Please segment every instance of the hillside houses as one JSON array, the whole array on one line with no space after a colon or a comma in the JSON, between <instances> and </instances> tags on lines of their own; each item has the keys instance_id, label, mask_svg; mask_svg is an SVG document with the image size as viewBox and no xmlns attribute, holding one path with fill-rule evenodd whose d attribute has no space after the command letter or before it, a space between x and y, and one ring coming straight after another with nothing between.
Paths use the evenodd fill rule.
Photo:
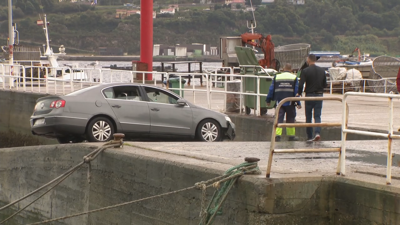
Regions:
<instances>
[{"instance_id":1,"label":"hillside houses","mask_svg":"<svg viewBox=\"0 0 400 225\"><path fill-rule=\"evenodd\" d=\"M116 9L116 13L115 18L123 18L128 17L132 15L140 15L141 13L141 11L139 10L121 9ZM156 18L156 13L157 12L153 11L153 19Z\"/></svg>"},{"instance_id":2,"label":"hillside houses","mask_svg":"<svg viewBox=\"0 0 400 225\"><path fill-rule=\"evenodd\" d=\"M199 43L195 43L191 44L187 44L189 45L182 44L178 44L174 46L162 44L154 44L153 49L153 56L166 56L187 57L197 56L212 55L218 55L218 49L219 48L208 45Z\"/></svg>"},{"instance_id":3,"label":"hillside houses","mask_svg":"<svg viewBox=\"0 0 400 225\"><path fill-rule=\"evenodd\" d=\"M132 15L140 15L140 9L116 9L116 13L115 17L118 18L123 18L128 17ZM178 10L179 12L179 5L169 5L168 8L166 8L160 9L159 14L175 14ZM153 11L153 18L156 18L157 11Z\"/></svg>"}]
</instances>

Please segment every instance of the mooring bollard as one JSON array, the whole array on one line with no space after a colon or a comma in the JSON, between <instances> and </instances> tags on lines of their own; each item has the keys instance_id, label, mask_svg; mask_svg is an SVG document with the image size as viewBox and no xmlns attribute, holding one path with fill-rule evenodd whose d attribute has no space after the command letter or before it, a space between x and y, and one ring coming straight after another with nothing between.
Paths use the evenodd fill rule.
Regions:
<instances>
[{"instance_id":1,"label":"mooring bollard","mask_svg":"<svg viewBox=\"0 0 400 225\"><path fill-rule=\"evenodd\" d=\"M116 142L120 142L121 143L120 146L116 146L113 148L121 148L123 145L123 139L125 136L125 134L121 133L114 133L113 135L115 144Z\"/></svg>"},{"instance_id":2,"label":"mooring bollard","mask_svg":"<svg viewBox=\"0 0 400 225\"><path fill-rule=\"evenodd\" d=\"M248 174L259 175L261 174L261 170L259 170L258 165L257 161L258 163L260 160L259 158L251 157L245 157L246 158L244 160L248 163L254 163L256 164L256 168L253 171L245 173Z\"/></svg>"},{"instance_id":3,"label":"mooring bollard","mask_svg":"<svg viewBox=\"0 0 400 225\"><path fill-rule=\"evenodd\" d=\"M246 162L251 163L252 163L260 161L260 159L259 158L251 157L246 157L245 160Z\"/></svg>"}]
</instances>

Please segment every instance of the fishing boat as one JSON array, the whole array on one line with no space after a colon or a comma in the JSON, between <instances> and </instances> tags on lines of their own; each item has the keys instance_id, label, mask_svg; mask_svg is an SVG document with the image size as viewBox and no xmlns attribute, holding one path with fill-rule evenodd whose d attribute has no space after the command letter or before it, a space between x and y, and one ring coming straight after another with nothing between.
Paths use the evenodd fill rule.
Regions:
<instances>
[{"instance_id":1,"label":"fishing boat","mask_svg":"<svg viewBox=\"0 0 400 225\"><path fill-rule=\"evenodd\" d=\"M52 48L51 48L49 43L48 26L46 15L44 15L44 21L38 19L37 24L43 26L44 34L45 32L46 42L45 51L41 59L45 59L49 62L50 68L50 73L48 79L50 80L71 81L69 80L80 81L87 81L88 77L84 70L76 68L72 66L67 66L61 67L57 61L58 57L66 55L65 48L62 44L59 48L59 53L54 53Z\"/></svg>"}]
</instances>

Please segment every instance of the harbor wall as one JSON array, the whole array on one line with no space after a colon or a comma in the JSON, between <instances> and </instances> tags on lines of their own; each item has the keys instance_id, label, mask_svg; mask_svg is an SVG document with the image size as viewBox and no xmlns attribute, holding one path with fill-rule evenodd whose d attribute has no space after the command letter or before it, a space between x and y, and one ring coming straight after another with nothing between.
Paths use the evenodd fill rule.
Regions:
<instances>
[{"instance_id":1,"label":"harbor wall","mask_svg":"<svg viewBox=\"0 0 400 225\"><path fill-rule=\"evenodd\" d=\"M209 180L223 174L231 165L216 162L210 163L199 159L137 147L132 142L120 149L110 148L101 153L91 164L90 184L88 178L88 165L84 166L54 189L7 224L25 224L63 216L145 198L149 199L113 209L67 219L53 224L140 224L144 225L163 224L185 225L198 224L202 198L202 191L195 188L159 197L158 195L194 186L197 182ZM221 215L217 216L214 224L236 224L251 225L274 224L335 224L394 225L400 223L398 203L400 200L399 189L384 185L372 184L339 177L302 177L265 179L265 175L245 175L240 178L229 193L223 207ZM100 145L78 144L68 144L0 149L0 206L16 200L37 188L81 162L83 157ZM0 220L4 219L17 209L0 211ZM17 208L24 206L40 194L36 194L23 202ZM214 188L208 188L206 194L207 200L211 199Z\"/></svg>"},{"instance_id":2,"label":"harbor wall","mask_svg":"<svg viewBox=\"0 0 400 225\"><path fill-rule=\"evenodd\" d=\"M235 141L270 141L272 133L273 125L273 118L264 116L259 117L253 116L234 114L228 114L233 122L236 126L236 135ZM341 141L341 127L321 127L321 138L325 141ZM349 133L351 134L347 134L347 140L366 140L377 139L379 138L363 135L353 134ZM298 136L300 141L306 141L307 134L306 133L306 128L296 128L296 136ZM287 140L287 136L285 134L285 128L283 130L282 140ZM356 128L360 130L365 130L360 128ZM374 130L371 127L370 131Z\"/></svg>"},{"instance_id":3,"label":"harbor wall","mask_svg":"<svg viewBox=\"0 0 400 225\"><path fill-rule=\"evenodd\" d=\"M33 112L37 99L46 95L43 94L27 93L16 91L0 90L0 147L11 146L23 146L27 145L50 144L54 144L58 142L54 139L51 139L35 136L31 134L30 123L29 119Z\"/></svg>"},{"instance_id":4,"label":"harbor wall","mask_svg":"<svg viewBox=\"0 0 400 225\"><path fill-rule=\"evenodd\" d=\"M0 132L5 135L0 135L0 147L11 146L19 146L43 144L55 144L58 142L54 139L39 137L31 134L31 130L29 120L35 106L37 99L47 95L43 94L27 93L16 91L8 91L0 90ZM236 136L235 141L270 141L273 122L273 118L264 116L260 117L250 116L235 114L229 114L229 115L236 126ZM323 127L321 133L322 139L328 141L341 139L341 127ZM369 140L371 137L353 134L348 134L347 139L350 140ZM305 141L306 137L306 128L297 128L296 132L302 141ZM5 145L6 142L11 144L9 145Z\"/></svg>"}]
</instances>

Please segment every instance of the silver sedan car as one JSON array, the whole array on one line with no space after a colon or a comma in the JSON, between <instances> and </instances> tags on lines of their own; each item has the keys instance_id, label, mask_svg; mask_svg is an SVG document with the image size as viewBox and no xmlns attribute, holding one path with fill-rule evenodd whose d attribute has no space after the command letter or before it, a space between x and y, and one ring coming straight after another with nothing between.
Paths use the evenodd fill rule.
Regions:
<instances>
[{"instance_id":1,"label":"silver sedan car","mask_svg":"<svg viewBox=\"0 0 400 225\"><path fill-rule=\"evenodd\" d=\"M47 96L38 99L30 120L31 128L33 134L57 139L61 143L80 142L86 140L92 142L104 142L112 139L114 133L124 133L127 138L132 137L136 138L147 137L165 138L172 137L189 137L208 142L221 141L226 138L233 140L235 136L235 126L227 115L194 105L172 92L165 89L154 86L132 83L111 83L93 86L62 96Z\"/></svg>"}]
</instances>

